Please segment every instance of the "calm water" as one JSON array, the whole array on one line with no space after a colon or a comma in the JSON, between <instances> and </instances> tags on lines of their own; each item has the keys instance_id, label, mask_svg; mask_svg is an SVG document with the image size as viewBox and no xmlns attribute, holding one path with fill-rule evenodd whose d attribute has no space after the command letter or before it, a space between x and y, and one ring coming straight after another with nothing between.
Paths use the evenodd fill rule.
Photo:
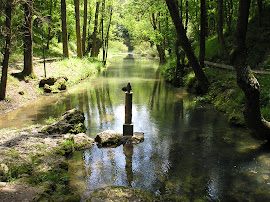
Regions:
<instances>
[{"instance_id":1,"label":"calm water","mask_svg":"<svg viewBox=\"0 0 270 202\"><path fill-rule=\"evenodd\" d=\"M198 199L218 201L270 201L270 151L263 147L259 148L262 143L252 138L248 131L238 128L230 127L227 123L224 115L213 110L211 106L194 102L193 97L183 90L173 88L160 79L158 67L158 61L145 59L128 60L115 57L104 76L85 82L63 94L44 97L32 103L17 111L1 117L0 127L15 126L19 127L25 124L42 123L49 117L58 117L67 110L75 107L84 111L89 136L95 137L96 133L109 129L122 132L124 120L124 92L120 89L131 81L133 96L133 115L134 131L145 132L145 140L142 144L120 146L116 148L108 148L100 149L96 146L83 152L76 152L69 160L70 165L69 170L71 177L71 185L77 187L83 199L87 198L95 189L109 185L130 186L161 195L176 195L192 201Z\"/></svg>"}]
</instances>

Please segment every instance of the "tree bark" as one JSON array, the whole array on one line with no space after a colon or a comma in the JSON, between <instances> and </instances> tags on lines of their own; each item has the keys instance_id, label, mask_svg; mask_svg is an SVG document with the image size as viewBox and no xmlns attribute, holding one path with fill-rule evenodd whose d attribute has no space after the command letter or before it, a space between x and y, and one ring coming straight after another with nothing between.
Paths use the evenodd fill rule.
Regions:
<instances>
[{"instance_id":1,"label":"tree bark","mask_svg":"<svg viewBox=\"0 0 270 202\"><path fill-rule=\"evenodd\" d=\"M11 22L12 14L12 6L13 0L11 0L11 1L7 3L5 10L6 17L6 21L5 23L7 31L6 38L5 50L4 54L4 58L3 63L1 80L0 89L0 100L4 100L6 97L6 93L7 77L9 60L11 44L12 25L12 20Z\"/></svg>"},{"instance_id":2,"label":"tree bark","mask_svg":"<svg viewBox=\"0 0 270 202\"><path fill-rule=\"evenodd\" d=\"M69 57L68 45L68 41L67 26L66 9L66 0L61 0L61 10L62 26L62 33L63 49L63 56L65 57Z\"/></svg>"},{"instance_id":3,"label":"tree bark","mask_svg":"<svg viewBox=\"0 0 270 202\"><path fill-rule=\"evenodd\" d=\"M166 0L166 3L170 12L172 19L174 23L177 34L177 38L180 44L185 52L191 66L194 72L199 84L200 89L202 93L206 93L208 89L208 81L196 57L189 41L186 35L186 33L179 15L179 12L176 0Z\"/></svg>"},{"instance_id":4,"label":"tree bark","mask_svg":"<svg viewBox=\"0 0 270 202\"><path fill-rule=\"evenodd\" d=\"M217 29L218 39L223 51L224 52L227 57L228 55L228 53L226 44L224 39L223 30L223 0L218 0L218 14L217 25Z\"/></svg>"},{"instance_id":5,"label":"tree bark","mask_svg":"<svg viewBox=\"0 0 270 202\"><path fill-rule=\"evenodd\" d=\"M188 19L189 21L188 16L188 0L186 0L186 6L185 10L186 14L185 29L186 31L188 27Z\"/></svg>"},{"instance_id":6,"label":"tree bark","mask_svg":"<svg viewBox=\"0 0 270 202\"><path fill-rule=\"evenodd\" d=\"M165 52L162 46L162 44L156 44L157 50L159 55L160 61L161 64L165 62ZM153 12L150 18L152 26L154 30L154 31L158 29L157 24L157 19L159 15L157 15L157 18Z\"/></svg>"},{"instance_id":7,"label":"tree bark","mask_svg":"<svg viewBox=\"0 0 270 202\"><path fill-rule=\"evenodd\" d=\"M53 4L53 0L51 0L50 3L50 9L49 14L50 18L48 22L49 29L48 27L49 31L48 29L47 44L46 49L49 50L50 40L54 37L51 37L51 19Z\"/></svg>"},{"instance_id":8,"label":"tree bark","mask_svg":"<svg viewBox=\"0 0 270 202\"><path fill-rule=\"evenodd\" d=\"M77 55L80 59L81 58L83 57L82 50L81 32L80 31L80 12L79 7L80 3L79 0L74 0L75 9L76 25L76 30L77 46Z\"/></svg>"},{"instance_id":9,"label":"tree bark","mask_svg":"<svg viewBox=\"0 0 270 202\"><path fill-rule=\"evenodd\" d=\"M104 19L105 15L104 17L105 11L105 0L103 0L102 5L102 13L101 26L101 30L102 40L101 38L102 44L102 49L103 49L102 51L103 55L102 53L103 57L103 65L105 62L105 47L104 32Z\"/></svg>"},{"instance_id":10,"label":"tree bark","mask_svg":"<svg viewBox=\"0 0 270 202\"><path fill-rule=\"evenodd\" d=\"M260 109L260 105L259 101L260 97L260 87L259 83L253 74L251 70L247 64L247 55L245 43L248 21L250 4L251 0L239 0L239 11L236 29L235 36L234 49L232 55L232 62L237 74L237 81L238 85L243 91L245 95L245 107L244 114L245 120L247 127L253 131L256 137L261 139L270 140L270 123L264 120L261 114Z\"/></svg>"},{"instance_id":11,"label":"tree bark","mask_svg":"<svg viewBox=\"0 0 270 202\"><path fill-rule=\"evenodd\" d=\"M83 31L82 46L83 55L87 54L86 53L86 47L85 49L86 45L86 40L87 24L87 9L88 5L87 0L84 0L84 16Z\"/></svg>"},{"instance_id":12,"label":"tree bark","mask_svg":"<svg viewBox=\"0 0 270 202\"><path fill-rule=\"evenodd\" d=\"M108 53L109 40L109 36L111 23L113 11L113 7L111 6L110 6L110 16L108 25L106 37L105 42L105 61L103 62L104 66L106 65Z\"/></svg>"},{"instance_id":13,"label":"tree bark","mask_svg":"<svg viewBox=\"0 0 270 202\"><path fill-rule=\"evenodd\" d=\"M97 42L98 41L97 38L98 23L99 9L99 4L100 4L98 0L96 3L95 19L95 22L93 34L92 46L91 51L91 57L97 57L96 52L96 46L98 45Z\"/></svg>"},{"instance_id":14,"label":"tree bark","mask_svg":"<svg viewBox=\"0 0 270 202\"><path fill-rule=\"evenodd\" d=\"M25 21L24 42L24 69L22 73L24 75L29 75L33 73L33 43L32 24L33 5L33 0L27 0L25 4L24 3Z\"/></svg>"},{"instance_id":15,"label":"tree bark","mask_svg":"<svg viewBox=\"0 0 270 202\"><path fill-rule=\"evenodd\" d=\"M201 22L200 39L200 46L199 59L201 67L204 68L205 52L205 44L206 30L207 24L206 26L207 21L206 12L206 4L205 0L201 0L200 2L201 6Z\"/></svg>"},{"instance_id":16,"label":"tree bark","mask_svg":"<svg viewBox=\"0 0 270 202\"><path fill-rule=\"evenodd\" d=\"M259 20L259 24L261 27L262 23L262 18L263 4L263 0L257 0L258 10Z\"/></svg>"}]
</instances>

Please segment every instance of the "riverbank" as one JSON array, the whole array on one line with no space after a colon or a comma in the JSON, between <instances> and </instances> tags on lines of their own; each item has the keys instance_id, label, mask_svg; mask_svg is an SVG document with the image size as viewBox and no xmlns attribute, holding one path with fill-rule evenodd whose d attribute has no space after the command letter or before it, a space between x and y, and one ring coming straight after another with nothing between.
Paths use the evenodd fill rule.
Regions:
<instances>
[{"instance_id":1,"label":"riverbank","mask_svg":"<svg viewBox=\"0 0 270 202\"><path fill-rule=\"evenodd\" d=\"M82 133L86 131L84 124L84 117L83 113L74 109L65 113L58 121L45 126L33 126L25 128L19 130L15 129L1 129L0 134L0 201L38 201L42 200L51 201L80 201L80 197L73 188L68 185L70 179L68 173L68 164L66 156L76 150L85 149L94 145L94 140Z\"/></svg>"},{"instance_id":2,"label":"riverbank","mask_svg":"<svg viewBox=\"0 0 270 202\"><path fill-rule=\"evenodd\" d=\"M74 201L79 201L80 197L68 186L69 179L67 162L65 155L76 149L84 148L84 144L77 145L75 149L74 142L60 135L50 135L40 132L44 126L40 126L36 125L21 129L2 129L0 132L0 163L1 167L0 172L0 201L31 201L40 199ZM34 68L34 74L23 79L19 79L12 75L22 71L22 66L18 65L12 65L9 69L7 88L7 99L0 102L0 114L7 113L20 107L27 103L32 101L44 94L44 90L39 87L39 81L45 77L43 63L35 63ZM47 77L68 77L67 87L72 86L89 77L93 77L104 68L100 62L94 59L86 58L83 59L72 58L46 63L46 71Z\"/></svg>"},{"instance_id":3,"label":"riverbank","mask_svg":"<svg viewBox=\"0 0 270 202\"><path fill-rule=\"evenodd\" d=\"M33 75L25 77L24 79L19 79L11 75L18 73L22 71L22 66L18 64L11 64L9 68L8 80L7 85L7 93L6 100L0 102L0 114L3 114L9 112L18 108L29 102L34 100L44 93L43 89L39 88L39 81L44 78L44 68L43 63L35 63L33 67L34 71ZM53 76L56 77L68 77L67 87L74 85L91 76L94 76L104 68L101 62L100 63L97 59L89 58L80 59L76 58L70 58L46 63L46 76L49 77Z\"/></svg>"}]
</instances>

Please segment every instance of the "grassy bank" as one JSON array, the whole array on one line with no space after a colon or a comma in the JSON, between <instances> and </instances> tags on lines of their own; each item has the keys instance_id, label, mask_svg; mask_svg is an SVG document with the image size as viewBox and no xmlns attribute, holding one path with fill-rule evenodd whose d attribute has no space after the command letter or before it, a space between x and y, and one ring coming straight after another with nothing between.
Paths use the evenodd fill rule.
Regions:
<instances>
[{"instance_id":1,"label":"grassy bank","mask_svg":"<svg viewBox=\"0 0 270 202\"><path fill-rule=\"evenodd\" d=\"M209 81L210 85L208 93L202 96L197 96L196 101L201 101L213 104L214 108L225 113L228 118L228 122L234 125L240 126L244 126L245 124L243 113L245 104L245 97L243 92L238 86L236 80L236 75L234 71L207 67L204 70L204 71ZM270 97L269 93L270 89L270 75L255 75L258 80L260 84L261 90L260 100L261 108L261 112L263 116L266 120L270 120ZM197 93L196 88L198 84L196 80L195 75L191 70L186 70L187 73L183 79L184 86L188 88L191 93ZM173 83L174 79L172 75L174 61L173 61L163 66L161 71L167 81Z\"/></svg>"}]
</instances>

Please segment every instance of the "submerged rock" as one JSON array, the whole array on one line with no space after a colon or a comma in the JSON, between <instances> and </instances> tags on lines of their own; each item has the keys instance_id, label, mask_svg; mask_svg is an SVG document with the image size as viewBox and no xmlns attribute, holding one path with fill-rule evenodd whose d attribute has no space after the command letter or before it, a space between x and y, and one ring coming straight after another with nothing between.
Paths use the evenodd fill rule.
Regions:
<instances>
[{"instance_id":1,"label":"submerged rock","mask_svg":"<svg viewBox=\"0 0 270 202\"><path fill-rule=\"evenodd\" d=\"M63 114L59 121L42 129L43 134L44 133L51 134L65 134L70 133L77 134L82 133L86 131L86 128L84 124L84 120L85 120L83 112L80 111L76 109L72 109Z\"/></svg>"},{"instance_id":2,"label":"submerged rock","mask_svg":"<svg viewBox=\"0 0 270 202\"><path fill-rule=\"evenodd\" d=\"M149 193L148 193L136 188L125 187L117 186L108 186L110 187L101 188L94 191L94 192L89 199L85 200L88 202L97 202L104 201L102 202L117 201L138 201L142 202L151 201L155 198L155 196Z\"/></svg>"},{"instance_id":3,"label":"submerged rock","mask_svg":"<svg viewBox=\"0 0 270 202\"><path fill-rule=\"evenodd\" d=\"M95 140L98 144L99 147L112 146L118 146L122 144L137 144L144 141L144 133L140 132L135 132L133 136L123 136L122 134L112 130L107 130L103 132L97 134Z\"/></svg>"}]
</instances>

